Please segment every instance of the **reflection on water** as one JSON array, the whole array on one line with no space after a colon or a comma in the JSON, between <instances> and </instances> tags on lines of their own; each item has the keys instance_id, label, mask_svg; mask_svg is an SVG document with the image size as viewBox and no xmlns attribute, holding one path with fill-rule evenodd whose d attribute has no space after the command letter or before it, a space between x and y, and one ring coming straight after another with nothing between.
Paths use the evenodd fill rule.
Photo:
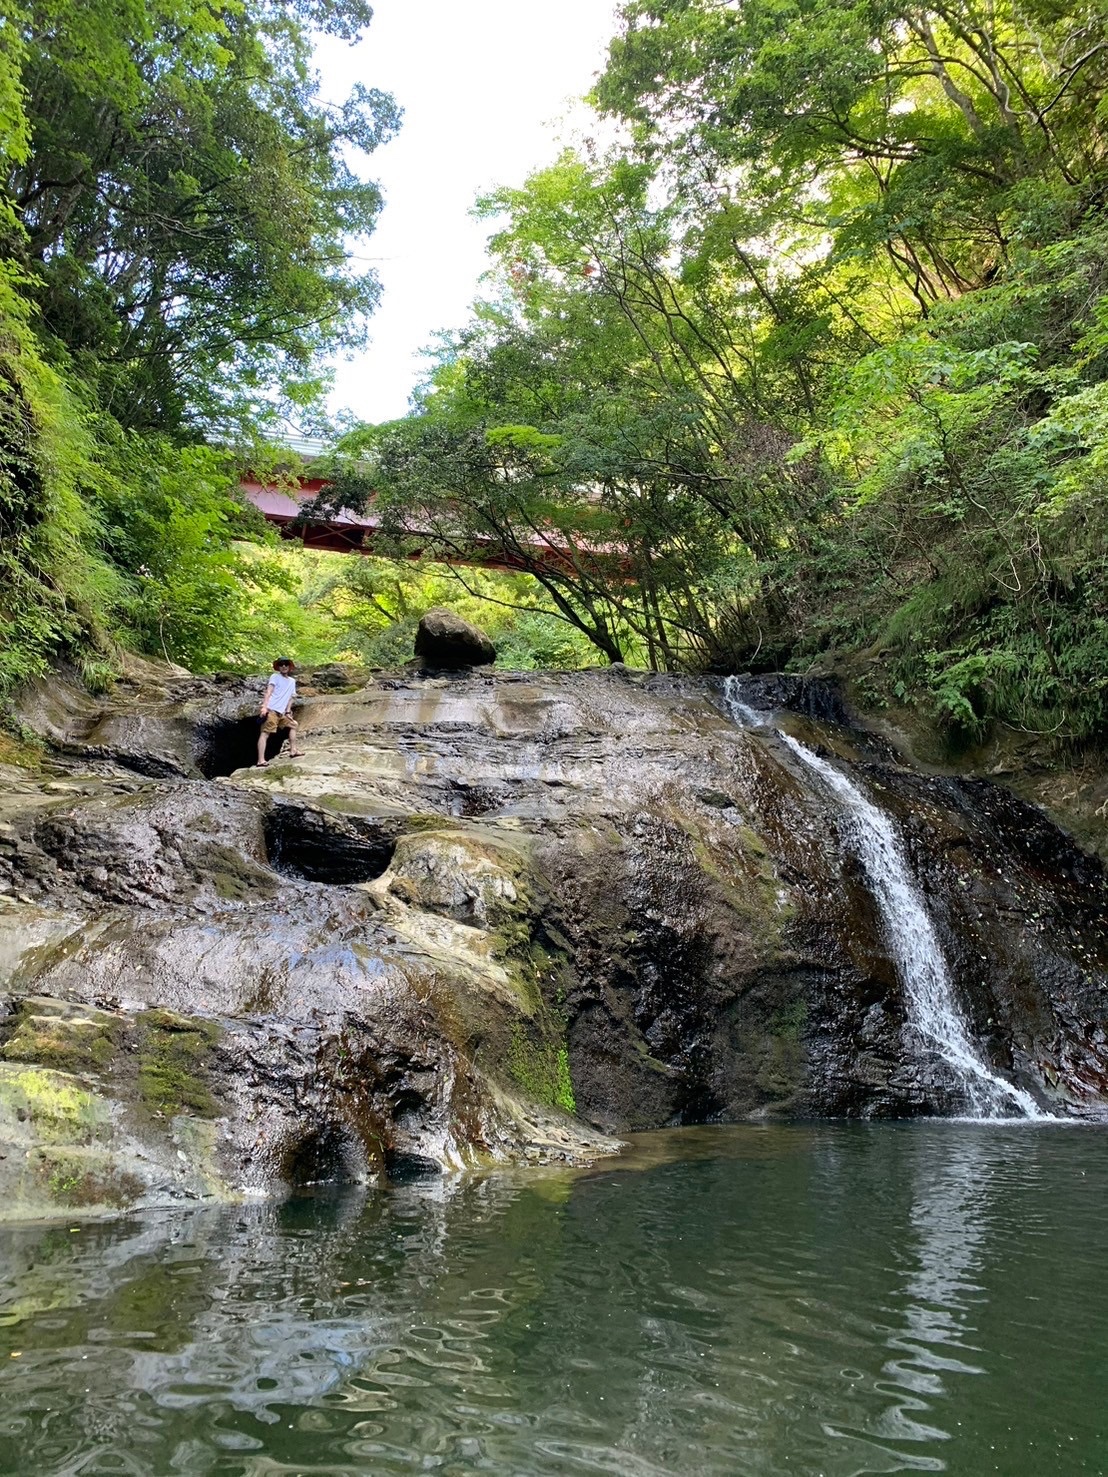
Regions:
<instances>
[{"instance_id":1,"label":"reflection on water","mask_svg":"<svg viewBox=\"0 0 1108 1477\"><path fill-rule=\"evenodd\" d=\"M900 1445L906 1442L931 1447L951 1434L935 1422L943 1402L952 1396L955 1376L981 1375L985 1369L971 1361L974 1352L972 1307L985 1290L973 1277L988 1224L987 1146L977 1134L954 1134L946 1143L939 1163L931 1156L913 1156L910 1231L904 1249L907 1259L900 1310L900 1326L889 1330L885 1343L894 1355L885 1361L877 1387L890 1401L866 1429L868 1435ZM944 1456L918 1454L910 1461L911 1470L944 1471L948 1467Z\"/></svg>"},{"instance_id":2,"label":"reflection on water","mask_svg":"<svg viewBox=\"0 0 1108 1477\"><path fill-rule=\"evenodd\" d=\"M1102 1273L1108 1240L1108 1169L1100 1130L931 1124L686 1130L643 1137L625 1160L582 1174L555 1171L416 1184L380 1194L73 1226L0 1231L0 1471L5 1474L324 1474L405 1473L826 1474L926 1472L1029 1474L1108 1471L1108 1434L1102 1409L1108 1364L1108 1287Z\"/></svg>"}]
</instances>

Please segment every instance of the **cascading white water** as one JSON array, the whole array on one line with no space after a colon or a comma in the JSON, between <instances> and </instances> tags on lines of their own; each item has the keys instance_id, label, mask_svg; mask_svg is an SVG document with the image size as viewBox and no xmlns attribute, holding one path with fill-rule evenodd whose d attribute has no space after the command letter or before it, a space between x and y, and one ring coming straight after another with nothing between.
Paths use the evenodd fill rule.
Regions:
<instances>
[{"instance_id":1,"label":"cascading white water","mask_svg":"<svg viewBox=\"0 0 1108 1477\"><path fill-rule=\"evenodd\" d=\"M767 725L769 718L768 714L753 708L742 700L740 693L739 680L736 676L730 675L724 678L723 692L725 705L729 715L739 727L747 728Z\"/></svg>"},{"instance_id":2,"label":"cascading white water","mask_svg":"<svg viewBox=\"0 0 1108 1477\"><path fill-rule=\"evenodd\" d=\"M1037 1119L1045 1117L1029 1094L993 1073L978 1056L956 1001L947 963L920 893L911 878L908 862L891 820L842 773L791 736L776 729L778 736L840 804L846 839L866 872L905 991L910 1022L957 1074L975 1117L988 1118L1018 1116ZM735 678L726 679L724 691L725 703L734 721L744 727L766 724L768 715L753 710L741 700Z\"/></svg>"}]
</instances>

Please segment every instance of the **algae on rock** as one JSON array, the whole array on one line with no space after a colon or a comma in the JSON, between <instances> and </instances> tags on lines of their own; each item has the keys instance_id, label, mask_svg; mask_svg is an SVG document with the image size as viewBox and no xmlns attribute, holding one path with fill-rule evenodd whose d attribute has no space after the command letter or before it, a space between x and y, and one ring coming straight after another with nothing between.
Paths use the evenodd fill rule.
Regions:
<instances>
[{"instance_id":1,"label":"algae on rock","mask_svg":"<svg viewBox=\"0 0 1108 1477\"><path fill-rule=\"evenodd\" d=\"M909 1114L957 1107L941 1063L906 1049L904 997L878 911L826 798L812 792L773 733L736 728L713 681L613 672L380 676L360 689L309 697L300 715L305 757L243 769L241 738L257 706L258 684L185 679L106 697L42 691L33 705L52 756L0 795L0 1060L23 1168L0 1162L0 1214L44 1214L80 1194L100 1194L102 1207L291 1192L315 1179L374 1181L391 1175L546 1158L581 1163L616 1148L609 1132L754 1114ZM968 1017L996 1064L1061 1111L1100 1112L1108 1098L1107 942L1102 874L1017 801L898 765L882 739L842 727L840 709L808 703L798 723L878 796L901 830L951 956ZM58 1103L82 1102L89 1121L31 1113L9 1074L40 1071ZM80 1173L65 1155L109 1156Z\"/></svg>"}]
</instances>

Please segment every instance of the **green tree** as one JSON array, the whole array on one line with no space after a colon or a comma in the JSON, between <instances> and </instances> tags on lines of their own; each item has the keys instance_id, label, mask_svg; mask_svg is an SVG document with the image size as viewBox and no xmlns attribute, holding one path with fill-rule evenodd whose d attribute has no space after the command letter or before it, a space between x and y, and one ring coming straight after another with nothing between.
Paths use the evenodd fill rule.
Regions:
<instances>
[{"instance_id":1,"label":"green tree","mask_svg":"<svg viewBox=\"0 0 1108 1477\"><path fill-rule=\"evenodd\" d=\"M1082 4L1022 5L964 0L920 6L892 0L750 0L738 7L709 0L631 0L621 8L622 26L595 94L601 107L632 122L644 149L665 162L697 204L741 202L753 236L766 227L775 236L812 224L830 233L840 256L870 261L878 250L923 310L989 280L1004 262L1010 241L1012 195L1025 180L1070 189L1095 179L1105 160L1100 110L1108 68L1102 10Z\"/></svg>"},{"instance_id":2,"label":"green tree","mask_svg":"<svg viewBox=\"0 0 1108 1477\"><path fill-rule=\"evenodd\" d=\"M287 5L258 0L194 4L194 0L91 0L77 7L59 0L28 0L9 25L20 32L28 146L8 155L2 189L24 227L23 259L32 275L42 324L93 388L99 405L128 428L168 430L252 422L279 391L301 405L319 391L320 355L360 342L378 288L371 273L352 267L353 239L372 230L380 203L377 188L354 173L349 151L369 151L389 135L398 117L390 97L358 85L342 107L323 103L311 65L309 26L354 36L371 15L362 0Z\"/></svg>"},{"instance_id":3,"label":"green tree","mask_svg":"<svg viewBox=\"0 0 1108 1477\"><path fill-rule=\"evenodd\" d=\"M28 0L0 15L0 694L43 672L60 653L78 660L96 682L109 678L116 640L205 669L253 663L269 641L277 612L306 648L316 643L283 562L263 551L274 539L241 504L233 458L202 439L258 441L286 405L314 406L323 387L322 357L359 340L377 292L374 277L352 264L358 236L372 228L380 202L376 188L356 173L356 158L386 137L398 118L391 98L360 86L337 108L322 101L311 65L310 34L323 29L353 40L371 19L365 0L152 0L151 4Z\"/></svg>"},{"instance_id":4,"label":"green tree","mask_svg":"<svg viewBox=\"0 0 1108 1477\"><path fill-rule=\"evenodd\" d=\"M499 265L499 293L446 355L412 420L350 440L348 451L369 455L376 507L394 534L448 559L491 558L534 575L562 617L612 661L633 653L655 666L726 664L738 621L757 621L758 562L769 557L818 489L812 467L789 457L836 331L825 319L814 320L800 294L768 289L728 264L702 258L687 274L674 273L676 212L651 207L649 169L564 156L555 166L484 202L486 211L508 221L491 243ZM339 476L330 501L352 506L359 479ZM777 312L767 314L767 291Z\"/></svg>"}]
</instances>

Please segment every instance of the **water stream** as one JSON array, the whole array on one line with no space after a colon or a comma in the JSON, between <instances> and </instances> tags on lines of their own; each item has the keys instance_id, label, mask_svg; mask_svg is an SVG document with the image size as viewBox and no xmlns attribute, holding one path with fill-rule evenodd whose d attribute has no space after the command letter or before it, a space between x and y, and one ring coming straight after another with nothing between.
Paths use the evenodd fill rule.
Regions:
<instances>
[{"instance_id":1,"label":"water stream","mask_svg":"<svg viewBox=\"0 0 1108 1477\"><path fill-rule=\"evenodd\" d=\"M956 999L949 968L919 889L913 881L905 852L890 818L839 770L787 733L775 728L776 735L815 778L818 787L835 801L842 818L842 836L863 867L882 921L884 932L904 988L909 1020L917 1035L951 1067L964 1091L971 1117L982 1119L1013 1117L1041 1119L1045 1116L1030 1095L993 1072L978 1053ZM736 678L727 678L724 693L729 715L742 727L768 725L767 715L751 708L740 697Z\"/></svg>"}]
</instances>

